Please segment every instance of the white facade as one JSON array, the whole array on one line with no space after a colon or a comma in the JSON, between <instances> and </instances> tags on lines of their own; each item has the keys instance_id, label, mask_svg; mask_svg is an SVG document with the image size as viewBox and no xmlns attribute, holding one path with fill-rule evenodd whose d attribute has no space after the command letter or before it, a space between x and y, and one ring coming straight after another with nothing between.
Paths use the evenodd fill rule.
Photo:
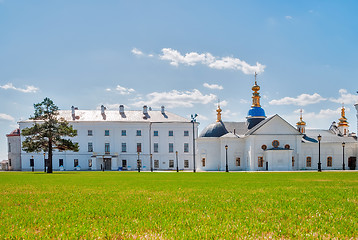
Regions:
<instances>
[{"instance_id":1,"label":"white facade","mask_svg":"<svg viewBox=\"0 0 358 240\"><path fill-rule=\"evenodd\" d=\"M198 150L198 155L197 166L199 171L225 171L227 167L229 171L285 171L308 170L317 170L320 161L322 170L328 170L357 169L358 145L356 134L349 132L349 126L345 114L345 110L343 106L338 124L334 122L328 130L314 130L306 129L306 124L302 119L302 113L296 129L277 114L267 119L264 112L260 105L260 96L258 92L260 88L255 81L253 88L253 103L249 112L246 122L223 122L221 119L221 110L219 105L217 110L218 114L217 121L204 129L197 140ZM356 104L357 114L358 121L358 104Z\"/></svg>"},{"instance_id":2,"label":"white facade","mask_svg":"<svg viewBox=\"0 0 358 240\"><path fill-rule=\"evenodd\" d=\"M82 110L72 109L72 111L59 111L59 117L65 118L77 131L77 136L71 139L79 144L79 152L53 150L53 170L102 170L103 168L107 170L137 170L138 157L141 164L141 170L149 171L151 168L151 153L152 155L152 162L154 170L173 170L177 168L177 158L179 170L193 170L193 131L196 139L198 123L193 124L190 120L165 111L163 106L162 111L148 111L145 106L142 111L125 111L122 105L120 111L106 111L104 107L100 110ZM32 171L31 159L34 159L34 170L44 170L47 153L27 153L21 150L21 169L25 171ZM19 122L20 127L20 131L33 125L33 121L28 120ZM21 143L25 138L21 135Z\"/></svg>"},{"instance_id":3,"label":"white facade","mask_svg":"<svg viewBox=\"0 0 358 240\"><path fill-rule=\"evenodd\" d=\"M12 132L11 133L6 135L7 136L8 146L8 160L6 170L13 170L17 171L21 170L21 146L20 133L19 129L17 129Z\"/></svg>"}]
</instances>

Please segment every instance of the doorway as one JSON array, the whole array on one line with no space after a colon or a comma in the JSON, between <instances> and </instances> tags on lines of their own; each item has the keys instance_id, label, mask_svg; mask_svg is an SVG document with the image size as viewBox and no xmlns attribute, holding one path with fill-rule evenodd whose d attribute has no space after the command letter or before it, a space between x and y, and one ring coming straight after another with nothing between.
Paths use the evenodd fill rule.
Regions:
<instances>
[{"instance_id":1,"label":"doorway","mask_svg":"<svg viewBox=\"0 0 358 240\"><path fill-rule=\"evenodd\" d=\"M356 157L349 157L348 162L348 166L350 170L355 170L356 168Z\"/></svg>"},{"instance_id":2,"label":"doorway","mask_svg":"<svg viewBox=\"0 0 358 240\"><path fill-rule=\"evenodd\" d=\"M104 170L111 170L111 158L105 158L103 159L104 163Z\"/></svg>"}]
</instances>

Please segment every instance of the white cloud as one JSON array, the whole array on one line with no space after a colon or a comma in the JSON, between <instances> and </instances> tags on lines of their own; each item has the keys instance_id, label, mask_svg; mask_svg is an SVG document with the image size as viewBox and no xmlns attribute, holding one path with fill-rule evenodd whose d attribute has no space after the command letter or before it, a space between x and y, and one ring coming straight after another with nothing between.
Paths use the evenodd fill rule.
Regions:
<instances>
[{"instance_id":1,"label":"white cloud","mask_svg":"<svg viewBox=\"0 0 358 240\"><path fill-rule=\"evenodd\" d=\"M139 55L137 56L143 55L143 52L140 50L136 48L134 48L130 51L135 55Z\"/></svg>"},{"instance_id":2,"label":"white cloud","mask_svg":"<svg viewBox=\"0 0 358 240\"><path fill-rule=\"evenodd\" d=\"M296 97L297 98L286 97L276 100L272 100L268 103L271 105L292 105L305 106L311 104L313 104L326 100L326 98L324 98L317 93L315 93L311 95L307 94L302 94Z\"/></svg>"},{"instance_id":3,"label":"white cloud","mask_svg":"<svg viewBox=\"0 0 358 240\"><path fill-rule=\"evenodd\" d=\"M222 90L223 88L223 86L216 84L212 84L204 83L203 86L207 88L212 89Z\"/></svg>"},{"instance_id":4,"label":"white cloud","mask_svg":"<svg viewBox=\"0 0 358 240\"><path fill-rule=\"evenodd\" d=\"M15 120L14 117L11 116L7 114L1 113L0 114L0 120L14 121Z\"/></svg>"},{"instance_id":5,"label":"white cloud","mask_svg":"<svg viewBox=\"0 0 358 240\"><path fill-rule=\"evenodd\" d=\"M244 99L240 99L240 101L239 102L243 104L249 104L250 102L248 100Z\"/></svg>"},{"instance_id":6,"label":"white cloud","mask_svg":"<svg viewBox=\"0 0 358 240\"><path fill-rule=\"evenodd\" d=\"M342 103L347 104L353 104L358 102L358 95L353 94L349 93L348 92L346 89L340 89L339 91L340 97L336 99L332 98L330 98L330 101L342 104Z\"/></svg>"},{"instance_id":7,"label":"white cloud","mask_svg":"<svg viewBox=\"0 0 358 240\"><path fill-rule=\"evenodd\" d=\"M289 16L285 16L286 19L288 20L292 20L293 18L294 17L287 15Z\"/></svg>"},{"instance_id":8,"label":"white cloud","mask_svg":"<svg viewBox=\"0 0 358 240\"><path fill-rule=\"evenodd\" d=\"M146 105L153 107L159 107L162 105L169 108L180 107L193 107L195 103L206 104L210 103L216 100L217 96L213 94L203 95L199 90L195 89L191 91L183 91L173 90L169 92L154 92L146 95L146 100L136 102L131 105L139 107Z\"/></svg>"},{"instance_id":9,"label":"white cloud","mask_svg":"<svg viewBox=\"0 0 358 240\"><path fill-rule=\"evenodd\" d=\"M115 91L122 95L128 95L134 92L135 90L132 88L126 88L119 85L117 85L115 89L113 89L107 88L106 91Z\"/></svg>"},{"instance_id":10,"label":"white cloud","mask_svg":"<svg viewBox=\"0 0 358 240\"><path fill-rule=\"evenodd\" d=\"M244 61L237 58L229 57L216 58L210 53L201 53L193 52L187 53L183 56L179 51L169 48L162 48L162 55L160 55L160 59L170 61L170 64L174 66L179 66L177 65L182 64L190 66L194 66L199 63L215 69L230 69L242 71L245 74L252 74L255 72L259 73L263 72L266 66L261 64L257 62L256 65L250 65Z\"/></svg>"},{"instance_id":11,"label":"white cloud","mask_svg":"<svg viewBox=\"0 0 358 240\"><path fill-rule=\"evenodd\" d=\"M197 119L196 117L197 121L201 122L199 121L207 121L208 119L209 118L201 114L198 114Z\"/></svg>"},{"instance_id":12,"label":"white cloud","mask_svg":"<svg viewBox=\"0 0 358 240\"><path fill-rule=\"evenodd\" d=\"M220 107L224 107L228 105L228 101L224 100L219 102L220 106ZM218 103L214 103L214 106L217 107Z\"/></svg>"},{"instance_id":13,"label":"white cloud","mask_svg":"<svg viewBox=\"0 0 358 240\"><path fill-rule=\"evenodd\" d=\"M19 91L25 93L36 93L39 89L39 88L29 85L31 86L26 86L26 88L19 88L15 87L12 83L8 83L4 85L0 85L0 88L7 90L9 89Z\"/></svg>"}]
</instances>

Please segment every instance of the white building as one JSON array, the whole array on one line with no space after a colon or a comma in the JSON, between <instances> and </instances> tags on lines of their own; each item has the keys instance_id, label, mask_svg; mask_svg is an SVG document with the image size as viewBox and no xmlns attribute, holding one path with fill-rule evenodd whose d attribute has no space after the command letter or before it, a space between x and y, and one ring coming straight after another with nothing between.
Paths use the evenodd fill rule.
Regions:
<instances>
[{"instance_id":1,"label":"white building","mask_svg":"<svg viewBox=\"0 0 358 240\"><path fill-rule=\"evenodd\" d=\"M142 111L125 111L122 104L117 111L109 111L103 106L98 110L79 110L73 106L71 110L60 110L58 115L69 122L77 132L77 136L72 138L73 142L77 142L80 148L78 152L53 150L53 170L102 170L103 168L107 170L136 170L139 162L141 170L150 170L151 161L154 169L162 170L177 169L177 158L179 169L189 170L193 169L193 132L197 138L198 123L192 121L167 111L163 107L158 111L151 110L144 106ZM21 151L21 158L16 161L21 165L21 170L30 171L33 166L35 170L44 170L47 153L28 153ZM24 129L33 125L33 120L19 121L20 132ZM21 144L25 138L19 134L16 141ZM9 146L12 139L8 136ZM11 150L14 149L11 142ZM21 149L21 145L16 148Z\"/></svg>"},{"instance_id":2,"label":"white building","mask_svg":"<svg viewBox=\"0 0 358 240\"><path fill-rule=\"evenodd\" d=\"M205 171L225 171L227 167L229 171L264 171L268 170L277 171L308 170L317 170L320 159L322 170L326 170L343 169L343 161L346 169L356 169L356 161L358 154L358 147L357 138L354 133L349 133L349 128L347 120L345 117L345 110L343 106L341 116L337 125L334 121L328 130L306 130L306 124L302 119L302 112L300 120L295 128L277 114L271 117L267 118L264 110L260 104L260 97L259 92L260 88L255 81L253 88L252 105L245 122L223 122L221 119L221 110L219 105L217 112L217 121L204 129L197 140L198 148L198 170ZM358 112L358 103L356 105L357 110ZM318 142L319 136L322 139Z\"/></svg>"},{"instance_id":3,"label":"white building","mask_svg":"<svg viewBox=\"0 0 358 240\"><path fill-rule=\"evenodd\" d=\"M8 166L3 167L7 170L13 170L17 171L21 170L21 146L20 131L21 130L17 129L6 135L6 136L8 140L8 159L7 163L3 162Z\"/></svg>"}]
</instances>

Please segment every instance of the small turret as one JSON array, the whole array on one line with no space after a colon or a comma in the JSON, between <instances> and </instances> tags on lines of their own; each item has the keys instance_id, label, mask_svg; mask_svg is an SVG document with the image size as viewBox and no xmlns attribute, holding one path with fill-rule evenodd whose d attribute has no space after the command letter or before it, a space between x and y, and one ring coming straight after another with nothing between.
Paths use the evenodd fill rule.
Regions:
<instances>
[{"instance_id":1,"label":"small turret","mask_svg":"<svg viewBox=\"0 0 358 240\"><path fill-rule=\"evenodd\" d=\"M305 134L305 132L306 122L303 121L302 112L303 112L301 108L300 113L300 120L301 121L297 122L296 127L297 125L297 129L300 133Z\"/></svg>"},{"instance_id":2,"label":"small turret","mask_svg":"<svg viewBox=\"0 0 358 240\"><path fill-rule=\"evenodd\" d=\"M341 113L341 118L339 119L338 128L340 132L343 136L348 136L349 132L349 124L348 126L347 118L345 116L345 110L344 106L342 106Z\"/></svg>"},{"instance_id":3,"label":"small turret","mask_svg":"<svg viewBox=\"0 0 358 240\"><path fill-rule=\"evenodd\" d=\"M217 118L216 122L220 122L221 120L221 113L222 111L219 104L218 103L218 107L216 111L217 113Z\"/></svg>"}]
</instances>

